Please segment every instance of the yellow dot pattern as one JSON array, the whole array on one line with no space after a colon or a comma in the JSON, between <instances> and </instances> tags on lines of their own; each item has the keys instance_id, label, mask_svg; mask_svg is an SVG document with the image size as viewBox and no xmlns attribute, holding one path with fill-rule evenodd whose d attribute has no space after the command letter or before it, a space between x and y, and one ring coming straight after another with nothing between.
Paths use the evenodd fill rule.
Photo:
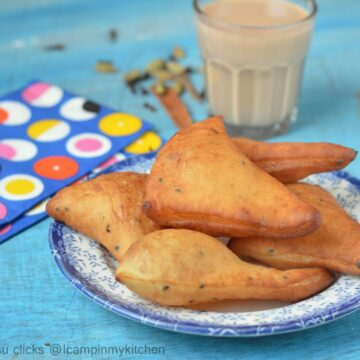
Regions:
<instances>
[{"instance_id":1,"label":"yellow dot pattern","mask_svg":"<svg viewBox=\"0 0 360 360\"><path fill-rule=\"evenodd\" d=\"M44 133L55 126L61 122L58 120L50 119L48 120L42 120L35 123L29 126L27 132L29 137L33 139L36 139Z\"/></svg>"},{"instance_id":2,"label":"yellow dot pattern","mask_svg":"<svg viewBox=\"0 0 360 360\"><path fill-rule=\"evenodd\" d=\"M31 181L27 179L15 179L6 184L5 189L7 192L13 195L25 195L31 193L35 188L35 184Z\"/></svg>"},{"instance_id":3,"label":"yellow dot pattern","mask_svg":"<svg viewBox=\"0 0 360 360\"><path fill-rule=\"evenodd\" d=\"M128 146L125 149L126 152L134 154L144 154L146 153L155 151L159 149L161 145L162 141L160 137L154 132L150 131L145 133L140 137Z\"/></svg>"},{"instance_id":4,"label":"yellow dot pattern","mask_svg":"<svg viewBox=\"0 0 360 360\"><path fill-rule=\"evenodd\" d=\"M102 118L99 123L99 129L105 134L111 136L125 136L133 134L140 130L142 126L141 120L136 116L124 113L113 113Z\"/></svg>"}]
</instances>

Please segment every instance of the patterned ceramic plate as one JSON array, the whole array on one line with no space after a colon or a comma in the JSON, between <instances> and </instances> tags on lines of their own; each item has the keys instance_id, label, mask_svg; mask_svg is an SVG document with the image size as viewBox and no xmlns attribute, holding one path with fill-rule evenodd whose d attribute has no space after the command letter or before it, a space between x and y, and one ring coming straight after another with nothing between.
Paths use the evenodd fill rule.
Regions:
<instances>
[{"instance_id":1,"label":"patterned ceramic plate","mask_svg":"<svg viewBox=\"0 0 360 360\"><path fill-rule=\"evenodd\" d=\"M50 228L50 246L56 262L63 273L78 290L103 307L123 316L151 326L174 331L201 335L238 337L270 335L300 330L324 324L350 313L360 307L360 278L344 275L340 276L332 286L323 292L304 301L292 304L258 301L230 301L195 309L173 308L157 305L141 298L116 281L114 275L116 262L104 249L92 240L60 223L54 221ZM360 181L350 177L345 171L311 176L306 181L319 184L333 194L344 208L358 221L360 220ZM154 159L154 155L145 155L127 159L108 168L105 172L131 171L148 172Z\"/></svg>"}]
</instances>

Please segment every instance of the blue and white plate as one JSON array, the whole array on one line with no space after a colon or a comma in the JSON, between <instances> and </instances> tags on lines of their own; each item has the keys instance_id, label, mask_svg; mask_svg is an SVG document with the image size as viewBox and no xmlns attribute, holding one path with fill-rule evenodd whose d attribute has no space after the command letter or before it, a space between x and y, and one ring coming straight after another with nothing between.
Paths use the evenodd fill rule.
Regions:
<instances>
[{"instance_id":1,"label":"blue and white plate","mask_svg":"<svg viewBox=\"0 0 360 360\"><path fill-rule=\"evenodd\" d=\"M303 301L293 304L259 301L227 301L194 309L164 307L143 299L115 280L114 274L116 267L116 262L102 246L83 235L58 222L53 222L50 228L50 245L55 261L67 279L81 292L98 304L122 316L145 324L164 329L179 332L211 336L244 337L285 333L321 325L353 312L360 307L360 278L346 275L340 276L333 285L321 293ZM337 172L310 176L306 181L320 185L332 193L351 216L360 221L360 181L353 178L345 172ZM108 168L104 173L125 171L148 172L154 160L154 155L145 155L127 159Z\"/></svg>"}]
</instances>

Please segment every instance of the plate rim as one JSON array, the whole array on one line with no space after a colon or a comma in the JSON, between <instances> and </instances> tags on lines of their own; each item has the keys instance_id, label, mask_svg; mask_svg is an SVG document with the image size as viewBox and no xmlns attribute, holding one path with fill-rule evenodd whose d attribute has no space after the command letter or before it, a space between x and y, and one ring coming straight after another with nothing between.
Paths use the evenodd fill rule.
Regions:
<instances>
[{"instance_id":1,"label":"plate rim","mask_svg":"<svg viewBox=\"0 0 360 360\"><path fill-rule=\"evenodd\" d=\"M209 330L211 326L205 326L202 324L190 323L186 321L176 321L152 314L147 314L145 311L137 312L123 304L112 302L106 298L106 294L99 295L99 290L96 291L91 288L94 286L84 284L81 280L81 275L74 267L72 273L68 268L70 265L63 256L58 253L58 245L62 240L55 228L63 224L54 220L50 225L49 232L49 245L56 264L62 273L78 291L97 304L110 311L131 320L165 330L182 333L196 335L222 337L253 337L266 336L294 332L316 327L331 322L348 315L360 308L360 294L351 298L347 301L340 303L336 313L333 312L334 308L327 309L322 312L300 318L304 321L291 321L280 323L271 323L260 326L262 330L259 334L259 325L216 325L216 330L222 330L210 335ZM104 170L88 177L92 178L105 173L109 173L120 168L133 165L143 160L153 159L157 154L152 153L127 158L116 163ZM360 191L360 180L354 177L349 173L345 171L337 171L330 173L341 179L345 179L353 185ZM305 325L307 320L313 320L312 324Z\"/></svg>"}]
</instances>

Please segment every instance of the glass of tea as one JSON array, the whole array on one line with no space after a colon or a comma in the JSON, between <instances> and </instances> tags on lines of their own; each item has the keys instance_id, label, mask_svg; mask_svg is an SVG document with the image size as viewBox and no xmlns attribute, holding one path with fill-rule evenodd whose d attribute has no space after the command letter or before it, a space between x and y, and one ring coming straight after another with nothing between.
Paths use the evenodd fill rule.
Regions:
<instances>
[{"instance_id":1,"label":"glass of tea","mask_svg":"<svg viewBox=\"0 0 360 360\"><path fill-rule=\"evenodd\" d=\"M314 0L194 0L193 3L196 14L196 18L200 48L205 67L207 95L211 114L223 115L225 124L230 134L260 139L287 132L289 127L297 119L297 104L305 59L311 39L317 7Z\"/></svg>"}]
</instances>

